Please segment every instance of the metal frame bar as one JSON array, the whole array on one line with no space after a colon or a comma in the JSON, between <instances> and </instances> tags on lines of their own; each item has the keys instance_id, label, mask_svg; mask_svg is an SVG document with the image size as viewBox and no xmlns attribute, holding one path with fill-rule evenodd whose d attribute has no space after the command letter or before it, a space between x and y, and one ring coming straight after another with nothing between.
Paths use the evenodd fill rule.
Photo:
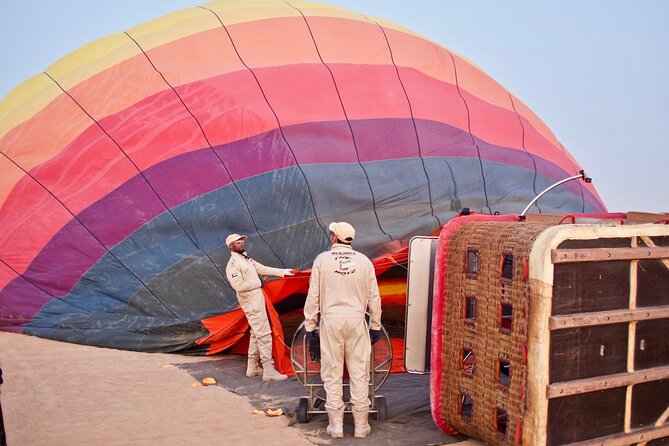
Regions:
<instances>
[{"instance_id":1,"label":"metal frame bar","mask_svg":"<svg viewBox=\"0 0 669 446\"><path fill-rule=\"evenodd\" d=\"M521 219L525 219L525 215L532 206L544 195L553 189L569 181L577 179L583 179L587 183L591 183L591 178L585 176L584 170L581 170L578 175L575 175L564 179L557 182L545 189L536 196L530 202L523 210L520 214Z\"/></svg>"}]
</instances>

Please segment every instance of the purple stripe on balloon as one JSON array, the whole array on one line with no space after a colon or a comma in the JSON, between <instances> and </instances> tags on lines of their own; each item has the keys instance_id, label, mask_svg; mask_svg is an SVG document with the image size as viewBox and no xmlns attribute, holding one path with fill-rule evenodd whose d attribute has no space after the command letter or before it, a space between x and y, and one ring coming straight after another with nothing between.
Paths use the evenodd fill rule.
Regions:
<instances>
[{"instance_id":1,"label":"purple stripe on balloon","mask_svg":"<svg viewBox=\"0 0 669 446\"><path fill-rule=\"evenodd\" d=\"M4 330L8 327L19 326L29 322L32 318L42 307L45 304L51 300L52 296L32 285L22 278L19 277L9 282L5 288L0 292L0 327Z\"/></svg>"},{"instance_id":2,"label":"purple stripe on balloon","mask_svg":"<svg viewBox=\"0 0 669 446\"><path fill-rule=\"evenodd\" d=\"M279 129L276 129L268 132L241 140L215 147L216 152L221 158L227 167L232 177L235 181L272 171L278 170L295 165L294 159Z\"/></svg>"},{"instance_id":3,"label":"purple stripe on balloon","mask_svg":"<svg viewBox=\"0 0 669 446\"><path fill-rule=\"evenodd\" d=\"M106 251L86 230L83 226L75 220L71 220L47 243L22 275L46 292L55 296L59 296L67 294L85 271L102 257ZM26 283L29 290L34 286Z\"/></svg>"},{"instance_id":4,"label":"purple stripe on balloon","mask_svg":"<svg viewBox=\"0 0 669 446\"><path fill-rule=\"evenodd\" d=\"M295 154L298 164L349 163L357 163L358 160L351 131L346 121L332 121L324 122L284 127L284 134Z\"/></svg>"},{"instance_id":5,"label":"purple stripe on balloon","mask_svg":"<svg viewBox=\"0 0 669 446\"><path fill-rule=\"evenodd\" d=\"M413 158L419 155L416 133L412 119L373 119L369 120L360 120L351 122L361 162L368 162L392 159Z\"/></svg>"},{"instance_id":6,"label":"purple stripe on balloon","mask_svg":"<svg viewBox=\"0 0 669 446\"><path fill-rule=\"evenodd\" d=\"M226 171L223 165L212 149L207 148L180 155L153 166L144 172L146 178L169 208L173 208L198 196L209 191L217 189L231 183L230 175Z\"/></svg>"},{"instance_id":7,"label":"purple stripe on balloon","mask_svg":"<svg viewBox=\"0 0 669 446\"><path fill-rule=\"evenodd\" d=\"M81 212L78 217L90 231L105 247L110 248L118 243L134 230L166 210L165 206L161 203L156 194L141 175L137 175ZM172 178L176 179L179 175L180 167L179 158L174 158L167 161L175 165L172 170Z\"/></svg>"},{"instance_id":8,"label":"purple stripe on balloon","mask_svg":"<svg viewBox=\"0 0 669 446\"><path fill-rule=\"evenodd\" d=\"M478 157L476 149L472 142L472 136L458 128L433 121L417 119L415 121L420 141L421 153L423 157L465 157L474 158Z\"/></svg>"},{"instance_id":9,"label":"purple stripe on balloon","mask_svg":"<svg viewBox=\"0 0 669 446\"><path fill-rule=\"evenodd\" d=\"M0 324L4 323L3 319L7 319L10 314L24 318L31 318L41 307L55 296L66 295L74 285L106 252L86 231L76 220L72 220L64 227L49 241L23 274L23 277L18 277L7 284L0 292Z\"/></svg>"}]
</instances>

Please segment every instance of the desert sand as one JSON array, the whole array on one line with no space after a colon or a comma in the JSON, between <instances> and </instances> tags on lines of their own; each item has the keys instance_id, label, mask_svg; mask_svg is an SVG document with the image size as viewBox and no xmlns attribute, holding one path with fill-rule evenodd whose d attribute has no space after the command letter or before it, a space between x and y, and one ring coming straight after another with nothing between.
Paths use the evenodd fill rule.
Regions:
<instances>
[{"instance_id":1,"label":"desert sand","mask_svg":"<svg viewBox=\"0 0 669 446\"><path fill-rule=\"evenodd\" d=\"M420 443L420 432L403 432L403 423L378 424L367 440L332 440L324 433L325 419L300 426L293 426L289 416L272 417L252 413L254 408L246 397L235 394L219 385L204 386L183 368L193 364L201 368L217 358L155 353L142 353L64 343L20 334L0 332L0 361L4 379L0 396L8 445L176 445L270 445L312 446L316 444L402 444L387 440L407 435ZM443 435L445 441L431 444L457 443L462 446L480 444L471 440ZM286 383L265 383L264 386L281 386ZM351 435L352 427L347 426L347 434Z\"/></svg>"}]
</instances>

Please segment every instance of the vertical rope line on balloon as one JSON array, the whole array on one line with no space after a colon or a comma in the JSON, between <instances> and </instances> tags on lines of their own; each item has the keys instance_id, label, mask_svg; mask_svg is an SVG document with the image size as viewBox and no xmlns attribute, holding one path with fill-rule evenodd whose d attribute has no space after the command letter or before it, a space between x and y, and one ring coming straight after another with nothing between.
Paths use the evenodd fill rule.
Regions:
<instances>
[{"instance_id":1,"label":"vertical rope line on balloon","mask_svg":"<svg viewBox=\"0 0 669 446\"><path fill-rule=\"evenodd\" d=\"M581 213L585 213L585 193L584 187L581 181L577 181L580 190L582 202L582 208ZM560 147L565 155L566 156L570 159L571 159L562 143L559 143ZM575 163L574 166L575 170L580 170L578 166Z\"/></svg>"},{"instance_id":2,"label":"vertical rope line on balloon","mask_svg":"<svg viewBox=\"0 0 669 446\"><path fill-rule=\"evenodd\" d=\"M533 187L534 196L538 195L536 184L537 182L538 171L536 161L534 157L527 149L525 143L525 128L520 115L516 108L515 103L512 96L510 92L506 91L510 99L512 107L518 119L519 123L521 127L521 144L523 149L530 158L532 162L534 168L534 172ZM539 211L539 213L543 213L537 201L535 205Z\"/></svg>"},{"instance_id":3,"label":"vertical rope line on balloon","mask_svg":"<svg viewBox=\"0 0 669 446\"><path fill-rule=\"evenodd\" d=\"M161 198L149 183L144 174L129 156L118 143L90 113L68 92L50 75L45 70L44 74L48 76L61 90L66 95L83 111L97 126L117 147L135 168L144 179L149 187L151 188L163 205L167 208L166 204L162 200ZM68 211L100 244L104 249L142 284L157 301L161 303L166 310L175 318L180 319L158 296L151 291L147 284L132 271L108 248L99 240L93 234L62 202L49 191L49 193L61 203ZM171 216L176 219L169 209Z\"/></svg>"},{"instance_id":4,"label":"vertical rope line on balloon","mask_svg":"<svg viewBox=\"0 0 669 446\"><path fill-rule=\"evenodd\" d=\"M453 199L459 201L461 200L458 197L458 184L455 180L455 175L453 172L453 167L449 161L447 156L442 157L447 169L451 177L451 181L453 182ZM431 42L429 43L438 51L443 51L443 48L440 47ZM415 118L414 120L414 128L416 128L416 132L418 132L418 129L415 123ZM413 117L413 109L411 112L412 119ZM418 148L422 151L422 147ZM439 221L438 217L434 216L438 219Z\"/></svg>"},{"instance_id":5,"label":"vertical rope line on balloon","mask_svg":"<svg viewBox=\"0 0 669 446\"><path fill-rule=\"evenodd\" d=\"M457 68L453 54L447 50L447 51L451 58L453 64L456 83L456 88L465 106L467 111L468 125L468 132L470 136L472 143L476 148L480 167L482 181L483 185L485 202L487 208L490 214L492 214L492 211L489 205L487 190L486 181L483 169L483 164L479 147L475 140L471 130L471 113L468 106L467 102L464 97L461 91L458 78Z\"/></svg>"},{"instance_id":6,"label":"vertical rope line on balloon","mask_svg":"<svg viewBox=\"0 0 669 446\"><path fill-rule=\"evenodd\" d=\"M15 268L10 265L4 260L0 258L0 262L2 263L12 271L19 277L23 279L28 283L42 292L46 294L52 298L60 301L72 307L77 308L85 312L90 312L90 310L86 309L75 304L67 300L62 297L57 296L39 286L34 282L23 274L18 272Z\"/></svg>"},{"instance_id":7,"label":"vertical rope line on balloon","mask_svg":"<svg viewBox=\"0 0 669 446\"><path fill-rule=\"evenodd\" d=\"M126 31L125 33L135 44L144 55L147 60L154 70L158 73L165 83L172 91L196 123L209 148L221 163L236 190L239 194L247 210L256 232L259 236L285 268L286 265L274 250L260 233L256 222L250 210L249 206L237 184L233 178L227 166L223 160L213 147L202 126L199 121L185 103L174 87L169 83L162 73L157 68L151 60L148 55L137 41ZM206 251L199 247L197 243L191 237L182 225L177 221L180 227L193 243L197 249L201 251L209 260L221 276L226 284L229 285L226 277Z\"/></svg>"},{"instance_id":8,"label":"vertical rope line on balloon","mask_svg":"<svg viewBox=\"0 0 669 446\"><path fill-rule=\"evenodd\" d=\"M283 128L276 112L272 106L254 70L248 66L241 56L227 27L226 27L217 13L211 9L206 8L202 6L198 6L199 8L210 11L217 19L226 33L239 60L251 74L255 80L258 87L270 110L274 116L279 130L283 139L289 150L297 168L300 172L305 182L306 188L310 198L311 205L316 222L321 228L324 234L327 236L328 232L323 225L318 216L315 205L314 198L305 173L297 161L297 159L293 150L285 135Z\"/></svg>"},{"instance_id":9,"label":"vertical rope line on balloon","mask_svg":"<svg viewBox=\"0 0 669 446\"><path fill-rule=\"evenodd\" d=\"M386 235L392 241L393 237L384 230L380 221L376 206L376 200L375 196L368 173L360 159L359 151L353 128L347 113L340 93L339 88L333 73L327 63L325 63L319 49L308 21L300 9L284 1L289 6L293 8L299 12L304 20L313 42L316 51L321 62L329 73L331 78L345 118L350 132L358 163L364 174L369 188L372 200L372 207L378 226L382 233Z\"/></svg>"},{"instance_id":10,"label":"vertical rope line on balloon","mask_svg":"<svg viewBox=\"0 0 669 446\"><path fill-rule=\"evenodd\" d=\"M449 171L453 189L453 199L460 202L458 195L458 187L453 170L453 168L448 160L448 157L444 156L443 159L444 162ZM429 43L438 51L444 51L443 49L431 42ZM452 201L451 204L451 211L452 209Z\"/></svg>"},{"instance_id":11,"label":"vertical rope line on balloon","mask_svg":"<svg viewBox=\"0 0 669 446\"><path fill-rule=\"evenodd\" d=\"M409 109L417 143L419 155L421 162L422 168L426 177L428 194L431 212L432 216L436 219L439 228L442 224L438 217L434 211L430 178L426 168L425 161L422 154L422 147L411 102L397 65L394 59L394 55L385 30L378 22L371 20L366 16L362 15L369 21L376 24L381 31L383 35L390 54L391 61L396 73L397 78L404 93Z\"/></svg>"},{"instance_id":12,"label":"vertical rope line on balloon","mask_svg":"<svg viewBox=\"0 0 669 446\"><path fill-rule=\"evenodd\" d=\"M128 268L104 245L80 219L66 206L64 202L60 199L35 177L3 152L0 152L12 163L34 181L53 198L70 214L72 218L76 220L97 243L107 252L124 268L132 275L143 285L146 287L146 284L135 274ZM64 93L74 101L72 98L48 73L44 72L44 74L50 78ZM176 315L156 296L149 290L149 291L165 308L169 312L176 317ZM29 280L23 276L26 280Z\"/></svg>"}]
</instances>

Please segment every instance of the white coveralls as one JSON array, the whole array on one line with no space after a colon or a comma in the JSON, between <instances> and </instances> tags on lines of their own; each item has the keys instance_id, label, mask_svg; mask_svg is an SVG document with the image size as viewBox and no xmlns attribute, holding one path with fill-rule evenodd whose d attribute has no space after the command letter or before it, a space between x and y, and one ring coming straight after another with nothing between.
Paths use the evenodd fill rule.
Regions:
<instances>
[{"instance_id":1,"label":"white coveralls","mask_svg":"<svg viewBox=\"0 0 669 446\"><path fill-rule=\"evenodd\" d=\"M226 275L230 283L237 294L237 298L250 326L250 336L248 352L249 358L260 359L264 367L272 363L272 340L271 331L266 311L264 295L261 289L261 280L258 275L271 275L281 277L285 276L285 270L265 266L253 260L248 256L231 251L231 256L226 267Z\"/></svg>"},{"instance_id":2,"label":"white coveralls","mask_svg":"<svg viewBox=\"0 0 669 446\"><path fill-rule=\"evenodd\" d=\"M344 408L342 385L344 362L349 373L351 400L354 411L368 411L371 403L369 399L369 373L371 346L368 328L365 319L365 312L368 308L371 318L371 329L381 330L381 303L377 281L373 265L365 255L352 249L350 245L334 244L331 249L318 255L313 264L308 293L304 308L306 331L314 331L320 324L321 376L327 396L326 410L338 411Z\"/></svg>"}]
</instances>

